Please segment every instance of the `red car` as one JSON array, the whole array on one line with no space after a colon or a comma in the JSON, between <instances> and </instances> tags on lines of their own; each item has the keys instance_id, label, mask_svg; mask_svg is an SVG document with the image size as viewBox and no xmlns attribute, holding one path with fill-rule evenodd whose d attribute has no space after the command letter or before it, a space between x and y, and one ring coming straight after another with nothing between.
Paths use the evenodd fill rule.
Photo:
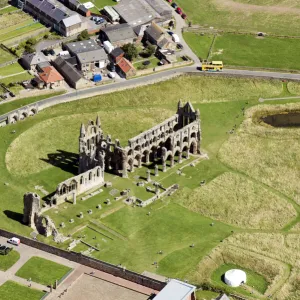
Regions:
<instances>
[{"instance_id":1,"label":"red car","mask_svg":"<svg viewBox=\"0 0 300 300\"><path fill-rule=\"evenodd\" d=\"M172 0L166 0L170 3L172 3Z\"/></svg>"},{"instance_id":2,"label":"red car","mask_svg":"<svg viewBox=\"0 0 300 300\"><path fill-rule=\"evenodd\" d=\"M182 13L182 9L179 7L178 8L177 6L176 11L180 16Z\"/></svg>"},{"instance_id":3,"label":"red car","mask_svg":"<svg viewBox=\"0 0 300 300\"><path fill-rule=\"evenodd\" d=\"M188 16L184 13L181 15L183 19L186 19L187 17Z\"/></svg>"}]
</instances>

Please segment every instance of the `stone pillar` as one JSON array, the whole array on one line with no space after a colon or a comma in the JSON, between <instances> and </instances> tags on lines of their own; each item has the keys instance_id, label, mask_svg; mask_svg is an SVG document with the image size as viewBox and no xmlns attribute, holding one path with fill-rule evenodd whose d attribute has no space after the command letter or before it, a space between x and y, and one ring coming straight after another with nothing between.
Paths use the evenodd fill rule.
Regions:
<instances>
[{"instance_id":1,"label":"stone pillar","mask_svg":"<svg viewBox=\"0 0 300 300\"><path fill-rule=\"evenodd\" d=\"M150 153L148 152L146 152L145 158L145 162L147 165L150 161L149 159Z\"/></svg>"},{"instance_id":2,"label":"stone pillar","mask_svg":"<svg viewBox=\"0 0 300 300\"><path fill-rule=\"evenodd\" d=\"M178 161L178 163L181 163L182 161L182 152L179 152Z\"/></svg>"},{"instance_id":3,"label":"stone pillar","mask_svg":"<svg viewBox=\"0 0 300 300\"><path fill-rule=\"evenodd\" d=\"M150 171L148 168L147 173L147 182L151 182Z\"/></svg>"},{"instance_id":4,"label":"stone pillar","mask_svg":"<svg viewBox=\"0 0 300 300\"><path fill-rule=\"evenodd\" d=\"M142 166L142 160L140 156L138 159L138 168L141 168Z\"/></svg>"},{"instance_id":5,"label":"stone pillar","mask_svg":"<svg viewBox=\"0 0 300 300\"><path fill-rule=\"evenodd\" d=\"M122 177L124 178L128 178L127 169L127 156L123 151L122 156Z\"/></svg>"},{"instance_id":6,"label":"stone pillar","mask_svg":"<svg viewBox=\"0 0 300 300\"><path fill-rule=\"evenodd\" d=\"M130 172L134 172L134 163L132 161L132 164L130 166Z\"/></svg>"},{"instance_id":7,"label":"stone pillar","mask_svg":"<svg viewBox=\"0 0 300 300\"><path fill-rule=\"evenodd\" d=\"M53 291L53 284L51 284L50 287L50 293L54 292Z\"/></svg>"},{"instance_id":8,"label":"stone pillar","mask_svg":"<svg viewBox=\"0 0 300 300\"><path fill-rule=\"evenodd\" d=\"M58 281L56 280L55 279L55 284L54 288L57 289L58 285Z\"/></svg>"},{"instance_id":9,"label":"stone pillar","mask_svg":"<svg viewBox=\"0 0 300 300\"><path fill-rule=\"evenodd\" d=\"M73 204L76 205L76 192L73 192Z\"/></svg>"},{"instance_id":10,"label":"stone pillar","mask_svg":"<svg viewBox=\"0 0 300 300\"><path fill-rule=\"evenodd\" d=\"M158 171L158 165L155 165L155 176L159 176Z\"/></svg>"},{"instance_id":11,"label":"stone pillar","mask_svg":"<svg viewBox=\"0 0 300 300\"><path fill-rule=\"evenodd\" d=\"M155 185L155 194L158 195L160 191L159 190L159 185L157 182Z\"/></svg>"},{"instance_id":12,"label":"stone pillar","mask_svg":"<svg viewBox=\"0 0 300 300\"><path fill-rule=\"evenodd\" d=\"M188 160L190 156L189 149L187 149L186 153L186 157Z\"/></svg>"},{"instance_id":13,"label":"stone pillar","mask_svg":"<svg viewBox=\"0 0 300 300\"><path fill-rule=\"evenodd\" d=\"M166 172L167 168L166 167L166 161L163 161L163 172Z\"/></svg>"},{"instance_id":14,"label":"stone pillar","mask_svg":"<svg viewBox=\"0 0 300 300\"><path fill-rule=\"evenodd\" d=\"M173 167L174 165L174 159L173 155L170 159L170 167Z\"/></svg>"}]
</instances>

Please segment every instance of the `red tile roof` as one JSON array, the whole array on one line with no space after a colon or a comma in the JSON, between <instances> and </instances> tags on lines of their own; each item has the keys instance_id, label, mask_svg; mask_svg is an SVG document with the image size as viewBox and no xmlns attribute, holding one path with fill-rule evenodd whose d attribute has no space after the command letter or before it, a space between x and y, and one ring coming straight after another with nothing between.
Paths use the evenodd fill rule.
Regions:
<instances>
[{"instance_id":1,"label":"red tile roof","mask_svg":"<svg viewBox=\"0 0 300 300\"><path fill-rule=\"evenodd\" d=\"M126 74L127 73L132 69L136 69L134 67L126 58L122 57L118 62L117 64L122 71Z\"/></svg>"},{"instance_id":2,"label":"red tile roof","mask_svg":"<svg viewBox=\"0 0 300 300\"><path fill-rule=\"evenodd\" d=\"M52 66L50 66L42 68L43 72L39 74L40 78L46 83L52 83L63 80L63 78L57 70Z\"/></svg>"}]
</instances>

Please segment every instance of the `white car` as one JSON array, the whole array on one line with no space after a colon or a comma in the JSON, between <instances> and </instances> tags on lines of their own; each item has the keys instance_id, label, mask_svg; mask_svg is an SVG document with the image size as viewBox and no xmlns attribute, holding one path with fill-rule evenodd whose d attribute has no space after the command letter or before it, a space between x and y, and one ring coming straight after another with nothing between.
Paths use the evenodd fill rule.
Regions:
<instances>
[{"instance_id":1,"label":"white car","mask_svg":"<svg viewBox=\"0 0 300 300\"><path fill-rule=\"evenodd\" d=\"M20 242L20 239L16 238L17 237L13 237L11 238L7 241L7 242L14 245L19 246Z\"/></svg>"},{"instance_id":2,"label":"white car","mask_svg":"<svg viewBox=\"0 0 300 300\"><path fill-rule=\"evenodd\" d=\"M116 76L114 72L109 72L108 75L109 78L114 79Z\"/></svg>"}]
</instances>

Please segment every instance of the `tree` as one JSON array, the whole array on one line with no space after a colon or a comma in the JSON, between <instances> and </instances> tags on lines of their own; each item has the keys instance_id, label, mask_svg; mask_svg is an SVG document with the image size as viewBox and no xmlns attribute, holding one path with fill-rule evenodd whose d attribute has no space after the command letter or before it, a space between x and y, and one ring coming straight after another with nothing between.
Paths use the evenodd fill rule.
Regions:
<instances>
[{"instance_id":1,"label":"tree","mask_svg":"<svg viewBox=\"0 0 300 300\"><path fill-rule=\"evenodd\" d=\"M87 30L83 30L77 37L78 41L81 41L89 39L89 35Z\"/></svg>"},{"instance_id":2,"label":"tree","mask_svg":"<svg viewBox=\"0 0 300 300\"><path fill-rule=\"evenodd\" d=\"M38 41L34 38L29 38L26 42L26 44L32 46L36 44L37 42Z\"/></svg>"},{"instance_id":3,"label":"tree","mask_svg":"<svg viewBox=\"0 0 300 300\"><path fill-rule=\"evenodd\" d=\"M124 51L125 55L125 59L126 58L131 61L138 56L138 50L134 44L129 43L124 45L120 48Z\"/></svg>"},{"instance_id":4,"label":"tree","mask_svg":"<svg viewBox=\"0 0 300 300\"><path fill-rule=\"evenodd\" d=\"M24 50L28 53L32 53L35 52L35 49L30 45L26 44L24 48L26 49Z\"/></svg>"},{"instance_id":5,"label":"tree","mask_svg":"<svg viewBox=\"0 0 300 300\"><path fill-rule=\"evenodd\" d=\"M145 52L148 57L152 56L155 52L156 48L154 45L148 45L145 51Z\"/></svg>"}]
</instances>

